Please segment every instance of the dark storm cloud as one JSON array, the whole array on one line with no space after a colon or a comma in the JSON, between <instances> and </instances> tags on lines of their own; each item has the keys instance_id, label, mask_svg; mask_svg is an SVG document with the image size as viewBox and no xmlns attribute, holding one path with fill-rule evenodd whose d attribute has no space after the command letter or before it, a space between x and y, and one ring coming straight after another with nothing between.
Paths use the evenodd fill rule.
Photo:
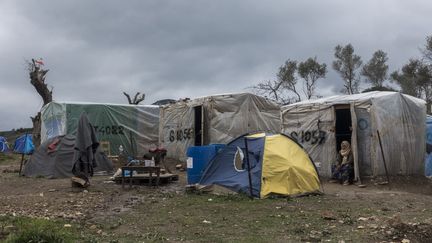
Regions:
<instances>
[{"instance_id":1,"label":"dark storm cloud","mask_svg":"<svg viewBox=\"0 0 432 243\"><path fill-rule=\"evenodd\" d=\"M238 92L260 81L274 78L277 69L287 59L303 60L316 55L320 61L327 63L330 70L326 80L321 81L319 93L329 95L339 91L343 81L330 69L334 45L352 43L365 62L377 48L389 53L391 70L397 69L411 57L418 56L420 47L429 31L429 14L432 8L428 1L281 1L202 1L195 0L141 1L11 1L0 2L0 71L2 75L0 94L5 105L0 108L0 130L31 125L28 117L40 109L41 101L30 86L23 59L34 57L43 57L49 70L47 81L54 89L54 99L65 100L122 103L126 100L120 91L142 91L147 93L146 104L164 98L193 97L216 93Z\"/></svg>"}]
</instances>

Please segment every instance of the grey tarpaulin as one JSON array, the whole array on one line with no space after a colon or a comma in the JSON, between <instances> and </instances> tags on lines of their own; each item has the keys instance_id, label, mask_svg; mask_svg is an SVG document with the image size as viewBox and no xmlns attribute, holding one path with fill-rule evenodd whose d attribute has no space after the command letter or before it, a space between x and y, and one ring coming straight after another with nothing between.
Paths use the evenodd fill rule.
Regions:
<instances>
[{"instance_id":1,"label":"grey tarpaulin","mask_svg":"<svg viewBox=\"0 0 432 243\"><path fill-rule=\"evenodd\" d=\"M72 171L74 175L79 176L84 176L84 178L88 178L89 176L93 176L93 168L97 166L95 155L96 151L99 147L99 143L96 136L94 128L89 121L85 113L82 113L79 120L76 136L74 150L75 150L74 157L74 166Z\"/></svg>"},{"instance_id":2,"label":"grey tarpaulin","mask_svg":"<svg viewBox=\"0 0 432 243\"><path fill-rule=\"evenodd\" d=\"M424 166L425 142L425 126L426 108L423 100L396 92L381 92L377 91L353 95L342 95L290 104L282 107L281 121L282 132L290 135L298 140L309 153L314 161L319 165L319 173L324 176L330 176L331 164L336 158L336 146L335 129L336 121L335 108L343 106L350 110L353 130L352 139L357 138L351 144L355 156L356 176L361 175L377 176L385 173L376 130L380 132L383 144L383 149L387 163L388 170L391 175L402 175L423 174Z\"/></svg>"},{"instance_id":3,"label":"grey tarpaulin","mask_svg":"<svg viewBox=\"0 0 432 243\"><path fill-rule=\"evenodd\" d=\"M31 156L29 160L25 165L23 172L23 175L30 177L42 176L48 178L67 178L73 176L72 171L74 160L75 135L66 135L64 136L59 136L51 138L42 143L36 151ZM105 154L99 151L96 154L97 167L93 168L95 172L106 172L111 173L113 170L112 162L107 158ZM49 149L49 146L55 142L56 145L54 149Z\"/></svg>"},{"instance_id":4,"label":"grey tarpaulin","mask_svg":"<svg viewBox=\"0 0 432 243\"><path fill-rule=\"evenodd\" d=\"M275 103L265 98L248 93L240 93L236 94L226 94L203 97L185 101L180 101L174 104L168 105L161 108L159 134L160 142L167 150L167 156L173 158L179 159L183 161L186 160L186 151L188 147L196 145L197 138L202 140L200 145L216 143L226 143L239 136L249 132L264 131L262 132L277 133L280 131L280 107ZM202 110L201 114L198 109Z\"/></svg>"}]
</instances>

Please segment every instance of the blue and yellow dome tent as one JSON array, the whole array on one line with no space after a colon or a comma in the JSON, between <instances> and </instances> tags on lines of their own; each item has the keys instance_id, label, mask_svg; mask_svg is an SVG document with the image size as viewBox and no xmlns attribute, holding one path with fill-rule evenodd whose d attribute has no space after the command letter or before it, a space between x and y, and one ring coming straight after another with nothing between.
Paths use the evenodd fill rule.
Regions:
<instances>
[{"instance_id":1,"label":"blue and yellow dome tent","mask_svg":"<svg viewBox=\"0 0 432 243\"><path fill-rule=\"evenodd\" d=\"M253 197L263 198L273 195L280 195L289 196L320 192L320 182L317 170L309 156L300 145L289 137L283 134L275 134L255 133L241 136L228 143L226 147L222 148L214 158L209 163L203 174L199 184L204 185L219 185L240 193L245 193Z\"/></svg>"}]
</instances>

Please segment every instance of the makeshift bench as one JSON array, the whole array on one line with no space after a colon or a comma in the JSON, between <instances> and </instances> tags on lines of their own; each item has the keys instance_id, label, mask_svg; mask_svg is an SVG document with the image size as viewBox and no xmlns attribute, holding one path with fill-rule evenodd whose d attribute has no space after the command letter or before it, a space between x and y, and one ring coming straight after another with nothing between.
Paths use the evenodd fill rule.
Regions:
<instances>
[{"instance_id":1,"label":"makeshift bench","mask_svg":"<svg viewBox=\"0 0 432 243\"><path fill-rule=\"evenodd\" d=\"M129 172L129 178L128 176L129 182L129 188L133 187L132 186L133 180L134 179L133 172L135 171L138 173L149 173L149 181L148 179L149 186L153 186L153 173L155 176L156 180L155 184L156 188L159 184L160 176L160 167L158 166L123 166L122 168L121 166L122 172L121 180L122 184L122 188L124 188L125 178L126 178L125 173L126 170L130 171Z\"/></svg>"}]
</instances>

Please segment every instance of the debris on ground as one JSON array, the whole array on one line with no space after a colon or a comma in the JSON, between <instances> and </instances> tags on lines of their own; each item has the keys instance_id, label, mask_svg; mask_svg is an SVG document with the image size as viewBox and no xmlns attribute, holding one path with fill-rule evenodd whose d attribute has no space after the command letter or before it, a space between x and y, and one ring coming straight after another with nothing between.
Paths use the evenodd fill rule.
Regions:
<instances>
[{"instance_id":1,"label":"debris on ground","mask_svg":"<svg viewBox=\"0 0 432 243\"><path fill-rule=\"evenodd\" d=\"M337 218L332 212L328 211L325 211L321 212L321 217L326 220L336 220Z\"/></svg>"}]
</instances>

